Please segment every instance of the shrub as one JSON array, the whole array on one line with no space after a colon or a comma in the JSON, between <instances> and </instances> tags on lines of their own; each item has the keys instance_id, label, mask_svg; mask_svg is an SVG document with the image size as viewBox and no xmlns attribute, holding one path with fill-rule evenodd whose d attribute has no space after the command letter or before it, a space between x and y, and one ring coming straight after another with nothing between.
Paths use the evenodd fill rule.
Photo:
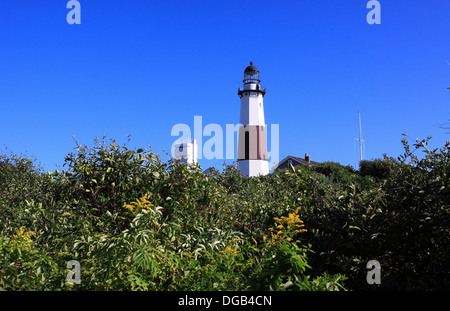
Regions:
<instances>
[{"instance_id":1,"label":"shrub","mask_svg":"<svg viewBox=\"0 0 450 311\"><path fill-rule=\"evenodd\" d=\"M189 166L173 159L164 164L154 153L143 149L131 150L125 145L95 141L94 147L76 145L76 153L66 156L66 170L45 173L29 159L17 156L0 156L0 287L11 290L284 290L450 289L448 275L450 240L449 142L441 149L429 150L427 139L415 143L412 147L403 139L405 153L401 157L362 162L359 173L334 162L312 167L294 167L255 178L244 178L233 165L224 167L222 174L205 175L199 166ZM368 285L366 263L374 258L382 264L381 285ZM77 259L81 264L81 284L66 284L66 263Z\"/></svg>"},{"instance_id":2,"label":"shrub","mask_svg":"<svg viewBox=\"0 0 450 311\"><path fill-rule=\"evenodd\" d=\"M371 176L379 180L388 178L392 172L392 170L389 159L386 155L385 160L378 159L372 160L364 160L360 162L360 166L359 173L362 176Z\"/></svg>"}]
</instances>

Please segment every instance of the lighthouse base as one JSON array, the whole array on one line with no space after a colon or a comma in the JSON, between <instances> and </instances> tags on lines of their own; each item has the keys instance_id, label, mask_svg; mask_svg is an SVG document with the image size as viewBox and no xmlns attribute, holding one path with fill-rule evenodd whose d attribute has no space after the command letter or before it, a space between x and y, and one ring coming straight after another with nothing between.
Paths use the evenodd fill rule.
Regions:
<instances>
[{"instance_id":1,"label":"lighthouse base","mask_svg":"<svg viewBox=\"0 0 450 311\"><path fill-rule=\"evenodd\" d=\"M243 176L248 177L252 177L261 175L265 175L269 174L269 170L268 161L264 160L239 160L237 164L238 169L242 174Z\"/></svg>"}]
</instances>

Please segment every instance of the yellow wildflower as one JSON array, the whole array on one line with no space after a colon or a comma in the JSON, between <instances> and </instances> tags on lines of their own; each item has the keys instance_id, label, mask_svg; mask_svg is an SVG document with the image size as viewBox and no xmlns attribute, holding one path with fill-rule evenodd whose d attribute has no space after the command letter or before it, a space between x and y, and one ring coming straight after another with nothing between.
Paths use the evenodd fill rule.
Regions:
<instances>
[{"instance_id":1,"label":"yellow wildflower","mask_svg":"<svg viewBox=\"0 0 450 311\"><path fill-rule=\"evenodd\" d=\"M271 233L272 243L278 243L276 242L282 243L284 240L289 242L293 240L293 236L297 233L308 231L305 229L303 229L304 225L298 214L300 210L299 206L293 213L289 213L288 216L274 217L276 224L274 227L268 229ZM263 235L263 239L265 242L265 238Z\"/></svg>"},{"instance_id":2,"label":"yellow wildflower","mask_svg":"<svg viewBox=\"0 0 450 311\"><path fill-rule=\"evenodd\" d=\"M139 199L135 202L131 202L130 204L125 204L124 207L125 208L130 212L132 216L135 216L143 211L145 212L149 212L154 205L149 201L148 200L148 196L146 193L144 196Z\"/></svg>"},{"instance_id":3,"label":"yellow wildflower","mask_svg":"<svg viewBox=\"0 0 450 311\"><path fill-rule=\"evenodd\" d=\"M226 255L227 255L234 256L232 257L238 256L237 245L233 245L235 246L233 247L230 245L228 245L224 251L219 251L222 253Z\"/></svg>"},{"instance_id":4,"label":"yellow wildflower","mask_svg":"<svg viewBox=\"0 0 450 311\"><path fill-rule=\"evenodd\" d=\"M37 235L36 234L36 233L32 231L26 231L26 229L24 225L17 230L17 234L11 236L11 240L10 243L12 243L17 247L27 250L31 249L33 243L31 238Z\"/></svg>"}]
</instances>

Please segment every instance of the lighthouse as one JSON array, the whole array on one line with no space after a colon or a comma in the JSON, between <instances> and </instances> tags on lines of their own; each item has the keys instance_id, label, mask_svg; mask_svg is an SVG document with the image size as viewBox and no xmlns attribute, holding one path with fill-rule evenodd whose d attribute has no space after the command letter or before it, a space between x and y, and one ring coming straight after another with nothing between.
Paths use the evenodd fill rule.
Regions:
<instances>
[{"instance_id":1,"label":"lighthouse","mask_svg":"<svg viewBox=\"0 0 450 311\"><path fill-rule=\"evenodd\" d=\"M249 66L244 69L243 86L238 89L238 94L240 98L240 120L237 163L238 163L238 169L245 177L251 177L261 175L267 175L269 172L267 149L266 127L265 125L263 100L266 90L260 86L260 74L258 68L254 66L251 61Z\"/></svg>"}]
</instances>

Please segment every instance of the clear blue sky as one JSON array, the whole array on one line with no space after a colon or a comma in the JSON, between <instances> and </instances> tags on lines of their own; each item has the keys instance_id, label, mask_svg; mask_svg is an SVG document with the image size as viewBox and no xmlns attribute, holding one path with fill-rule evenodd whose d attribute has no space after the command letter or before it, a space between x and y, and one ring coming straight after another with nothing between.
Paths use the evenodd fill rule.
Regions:
<instances>
[{"instance_id":1,"label":"clear blue sky","mask_svg":"<svg viewBox=\"0 0 450 311\"><path fill-rule=\"evenodd\" d=\"M288 155L303 157L306 152L316 161L333 161L354 166L358 158L358 109L361 113L366 159L381 158L384 152L395 158L402 153L401 134L407 132L412 139L433 136L431 147L441 147L450 136L437 125L450 119L450 53L450 0L415 1L397 0L381 0L381 25L370 25L366 22L367 0L323 1L298 0L294 1L123 1L81 0L81 25L68 25L66 0L47 0L23 2L0 0L0 149L33 157L44 164L46 170L53 170L75 146L73 134L81 144L93 145L95 137L107 136L122 144L131 135L130 147L149 147L166 159L162 150L169 150L176 137L171 137L171 128L179 122L193 126L194 116L202 116L203 124L216 123L222 125L239 123L239 100L237 89L241 86L243 71L251 59L260 70L263 87L268 88L264 100L266 124L280 124L280 160ZM212 166L221 167L223 160L201 160L202 168Z\"/></svg>"}]
</instances>

